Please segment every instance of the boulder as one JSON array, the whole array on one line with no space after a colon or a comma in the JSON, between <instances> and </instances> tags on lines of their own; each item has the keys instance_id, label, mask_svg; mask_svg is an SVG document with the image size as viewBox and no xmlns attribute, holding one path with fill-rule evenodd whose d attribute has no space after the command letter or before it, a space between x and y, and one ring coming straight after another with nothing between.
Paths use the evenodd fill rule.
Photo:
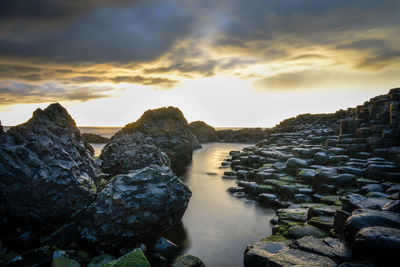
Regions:
<instances>
[{"instance_id":1,"label":"boulder","mask_svg":"<svg viewBox=\"0 0 400 267\"><path fill-rule=\"evenodd\" d=\"M310 225L297 225L290 227L288 230L288 234L289 236L294 238L297 239L307 236L312 236L317 238L321 238L329 236L328 235L326 232L314 226Z\"/></svg>"},{"instance_id":2,"label":"boulder","mask_svg":"<svg viewBox=\"0 0 400 267\"><path fill-rule=\"evenodd\" d=\"M171 165L168 156L160 148L155 145L152 138L137 131L136 133L114 136L111 140L102 150L100 157L102 164L101 164L103 172L113 175L129 173L130 170L134 170L146 167L146 166L153 165L165 166L170 167Z\"/></svg>"},{"instance_id":3,"label":"boulder","mask_svg":"<svg viewBox=\"0 0 400 267\"><path fill-rule=\"evenodd\" d=\"M191 192L171 171L168 167L164 167L153 165L148 167L130 172L129 174L118 175L106 185L104 189L98 193L96 200L88 206L86 210L82 212L82 218L80 231L83 238L106 246L115 246L122 245L150 233L159 233L167 230L180 221L187 207Z\"/></svg>"},{"instance_id":4,"label":"boulder","mask_svg":"<svg viewBox=\"0 0 400 267\"><path fill-rule=\"evenodd\" d=\"M398 258L398 254L400 250L400 229L393 228L387 227L378 226L376 227L367 227L360 230L356 235L355 240L353 245L355 253L360 257L364 258L368 258L372 259L379 260L389 263L397 262Z\"/></svg>"},{"instance_id":5,"label":"boulder","mask_svg":"<svg viewBox=\"0 0 400 267\"><path fill-rule=\"evenodd\" d=\"M118 259L108 263L102 266L103 267L121 267L125 266L144 267L150 267L150 265L146 257L140 249L135 249L132 251L124 255Z\"/></svg>"},{"instance_id":6,"label":"boulder","mask_svg":"<svg viewBox=\"0 0 400 267\"><path fill-rule=\"evenodd\" d=\"M388 199L378 198L368 198L361 196L363 195L355 194L350 194L342 198L342 208L343 210L348 212L352 212L357 209L363 208L364 209L372 209L379 210L383 208L389 201Z\"/></svg>"},{"instance_id":7,"label":"boulder","mask_svg":"<svg viewBox=\"0 0 400 267\"><path fill-rule=\"evenodd\" d=\"M189 128L192 132L197 138L200 142L201 143L217 142L218 140L217 133L215 129L211 126L207 125L205 122L201 121L195 121L188 124Z\"/></svg>"},{"instance_id":8,"label":"boulder","mask_svg":"<svg viewBox=\"0 0 400 267\"><path fill-rule=\"evenodd\" d=\"M259 242L254 244L248 245L245 251L244 258L244 267L283 266L336 266L336 263L331 259L327 257L297 249L293 249L288 246L283 242Z\"/></svg>"},{"instance_id":9,"label":"boulder","mask_svg":"<svg viewBox=\"0 0 400 267\"><path fill-rule=\"evenodd\" d=\"M176 258L172 264L171 267L205 267L205 264L198 258L194 256L186 254L185 254Z\"/></svg>"},{"instance_id":10,"label":"boulder","mask_svg":"<svg viewBox=\"0 0 400 267\"><path fill-rule=\"evenodd\" d=\"M90 143L94 143L103 144L108 142L109 140L109 138L99 135L91 133L82 133L82 136L86 142Z\"/></svg>"},{"instance_id":11,"label":"boulder","mask_svg":"<svg viewBox=\"0 0 400 267\"><path fill-rule=\"evenodd\" d=\"M323 238L318 238L311 236L307 236L302 238L295 241L293 247L312 253L328 257L338 262L342 262L348 260L350 260L351 256L351 250L342 242L338 239L329 237Z\"/></svg>"},{"instance_id":12,"label":"boulder","mask_svg":"<svg viewBox=\"0 0 400 267\"><path fill-rule=\"evenodd\" d=\"M59 104L52 104L43 110L38 109L33 113L33 117L25 123L11 128L4 134L0 147L0 190L10 213L14 216L25 219L32 219L39 222L56 223L67 221L73 213L89 204L95 198L97 174L96 166L88 145L84 140L74 121L65 109Z\"/></svg>"},{"instance_id":13,"label":"boulder","mask_svg":"<svg viewBox=\"0 0 400 267\"><path fill-rule=\"evenodd\" d=\"M193 150L201 147L200 143L190 130L187 122L182 113L178 108L172 107L166 107L147 111L135 122L128 124L115 134L112 138L115 138L120 135L131 134L131 133L140 132L147 136L152 137L154 144L167 154L172 166L173 171L178 174L182 174L184 172L185 168L192 158Z\"/></svg>"},{"instance_id":14,"label":"boulder","mask_svg":"<svg viewBox=\"0 0 400 267\"><path fill-rule=\"evenodd\" d=\"M362 210L358 210L352 213L354 214L348 218L345 224L344 231L344 236L347 241L352 241L357 232L362 229L368 227L379 226L390 227L400 229L400 214L395 212L371 210L364 209Z\"/></svg>"}]
</instances>

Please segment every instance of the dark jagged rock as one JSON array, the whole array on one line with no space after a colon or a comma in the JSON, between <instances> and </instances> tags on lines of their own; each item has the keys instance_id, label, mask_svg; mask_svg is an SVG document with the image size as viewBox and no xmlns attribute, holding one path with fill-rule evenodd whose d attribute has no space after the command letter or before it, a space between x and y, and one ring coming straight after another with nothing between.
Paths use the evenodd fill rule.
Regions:
<instances>
[{"instance_id":1,"label":"dark jagged rock","mask_svg":"<svg viewBox=\"0 0 400 267\"><path fill-rule=\"evenodd\" d=\"M110 247L122 245L133 241L147 234L163 232L167 230L180 221L187 207L191 193L189 189L172 173L168 167L161 167L153 164L152 166L130 172L129 174L117 175L103 190L99 192L95 201L81 214L82 220L81 232L83 238L101 245Z\"/></svg>"},{"instance_id":2,"label":"dark jagged rock","mask_svg":"<svg viewBox=\"0 0 400 267\"><path fill-rule=\"evenodd\" d=\"M167 155L158 147L154 144L153 139L139 132L135 133L115 136L102 150L100 157L102 161L101 165L103 172L113 175L121 174L125 174L132 170L143 168L150 165L166 166L170 167L170 162Z\"/></svg>"},{"instance_id":3,"label":"dark jagged rock","mask_svg":"<svg viewBox=\"0 0 400 267\"><path fill-rule=\"evenodd\" d=\"M187 164L191 161L193 150L201 147L201 146L197 139L190 130L187 122L182 113L178 108L172 107L166 107L147 111L135 122L128 124L113 136L112 139L117 138L118 136L140 132L152 138L154 143L163 151L168 155L172 168L177 174L182 174Z\"/></svg>"},{"instance_id":4,"label":"dark jagged rock","mask_svg":"<svg viewBox=\"0 0 400 267\"><path fill-rule=\"evenodd\" d=\"M335 266L337 265L334 261L327 257L297 249L293 249L288 246L283 242L260 242L250 245L248 245L245 251L244 258L244 267L283 266Z\"/></svg>"},{"instance_id":5,"label":"dark jagged rock","mask_svg":"<svg viewBox=\"0 0 400 267\"><path fill-rule=\"evenodd\" d=\"M200 142L201 143L217 142L218 140L217 133L215 129L204 122L202 121L194 121L189 124L189 127L192 132L197 138Z\"/></svg>"},{"instance_id":6,"label":"dark jagged rock","mask_svg":"<svg viewBox=\"0 0 400 267\"><path fill-rule=\"evenodd\" d=\"M269 134L265 131L264 131L260 128L243 128L245 129L233 130L230 129L226 130L218 130L217 132L217 136L220 142L233 143L256 143L262 141Z\"/></svg>"},{"instance_id":7,"label":"dark jagged rock","mask_svg":"<svg viewBox=\"0 0 400 267\"><path fill-rule=\"evenodd\" d=\"M96 190L95 184L96 172L94 161L86 143L83 139L72 118L60 104L52 104L44 110L37 109L30 120L23 124L10 128L3 136L4 140L0 145L0 190L10 213L14 216L25 219L32 219L36 221L49 223L66 221L73 213L87 205L94 197Z\"/></svg>"},{"instance_id":8,"label":"dark jagged rock","mask_svg":"<svg viewBox=\"0 0 400 267\"><path fill-rule=\"evenodd\" d=\"M86 142L91 143L100 143L98 144L107 143L109 140L109 138L99 135L91 133L82 133L82 135Z\"/></svg>"}]
</instances>

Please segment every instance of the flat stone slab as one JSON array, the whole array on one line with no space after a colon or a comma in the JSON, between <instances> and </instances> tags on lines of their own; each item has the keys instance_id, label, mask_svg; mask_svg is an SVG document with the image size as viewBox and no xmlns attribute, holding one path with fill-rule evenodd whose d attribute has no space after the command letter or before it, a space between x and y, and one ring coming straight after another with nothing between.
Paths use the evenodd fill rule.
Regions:
<instances>
[{"instance_id":1,"label":"flat stone slab","mask_svg":"<svg viewBox=\"0 0 400 267\"><path fill-rule=\"evenodd\" d=\"M289 236L294 238L297 239L307 236L312 236L317 238L321 238L329 236L328 235L326 232L314 226L310 225L296 225L289 228L288 231Z\"/></svg>"},{"instance_id":2,"label":"flat stone slab","mask_svg":"<svg viewBox=\"0 0 400 267\"><path fill-rule=\"evenodd\" d=\"M305 251L321 255L332 259L339 262L342 262L350 259L352 254L350 249L342 242L338 239L329 237L323 238L316 238L312 236L308 236L297 240L294 243L294 247Z\"/></svg>"},{"instance_id":3,"label":"flat stone slab","mask_svg":"<svg viewBox=\"0 0 400 267\"><path fill-rule=\"evenodd\" d=\"M308 208L288 208L286 209L281 209L277 210L277 214L280 221L284 220L300 222L304 222L308 220L307 219Z\"/></svg>"}]
</instances>

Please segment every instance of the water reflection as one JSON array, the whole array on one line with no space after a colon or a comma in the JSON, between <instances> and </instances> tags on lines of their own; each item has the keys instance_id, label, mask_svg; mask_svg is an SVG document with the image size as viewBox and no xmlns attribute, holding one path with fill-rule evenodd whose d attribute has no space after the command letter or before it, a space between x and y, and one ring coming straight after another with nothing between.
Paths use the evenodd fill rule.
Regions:
<instances>
[{"instance_id":1,"label":"water reflection","mask_svg":"<svg viewBox=\"0 0 400 267\"><path fill-rule=\"evenodd\" d=\"M183 247L183 252L194 255L202 259L207 266L243 266L243 253L247 244L255 242L267 235L271 234L271 227L268 220L275 215L273 210L261 208L256 202L235 198L225 190L231 186L235 186L235 181L220 179L226 169L220 169L220 164L226 157L230 150L240 150L245 144L232 144L214 143L204 145L202 149L194 152L192 164L188 166L187 171L181 179L188 185L192 192L192 196L187 210L182 220L182 224L171 231L166 237Z\"/></svg>"}]
</instances>

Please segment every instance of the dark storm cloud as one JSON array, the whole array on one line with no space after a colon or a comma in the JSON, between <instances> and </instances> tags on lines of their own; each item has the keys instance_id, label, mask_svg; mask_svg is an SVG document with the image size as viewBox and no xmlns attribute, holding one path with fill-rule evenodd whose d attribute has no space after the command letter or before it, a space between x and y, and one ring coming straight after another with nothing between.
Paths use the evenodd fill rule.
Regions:
<instances>
[{"instance_id":1,"label":"dark storm cloud","mask_svg":"<svg viewBox=\"0 0 400 267\"><path fill-rule=\"evenodd\" d=\"M73 86L52 82L34 85L35 84L30 84L18 82L0 82L0 105L6 105L20 103L38 103L60 101L72 101L76 100L82 102L94 99L109 97L108 93L109 93L114 89L111 87L95 87Z\"/></svg>"},{"instance_id":2,"label":"dark storm cloud","mask_svg":"<svg viewBox=\"0 0 400 267\"><path fill-rule=\"evenodd\" d=\"M174 1L157 1L156 5L152 5L153 1L148 1L144 3L135 3L138 1L125 1L119 5L97 5L91 4L85 7L84 15L80 15L66 23L55 23L56 27L49 29L41 24L34 21L21 24L13 21L29 16L25 14L12 16L13 13L4 19L10 30L2 30L0 37L0 55L6 57L39 59L43 61L58 62L124 62L153 60L169 50L176 41L190 32L191 18L184 12L179 12L181 7ZM65 4L59 4L54 7L50 5L51 10L55 9L57 14L64 11L65 15L51 17L52 21L58 19L63 22L79 12L71 12L70 8L74 11L78 7ZM30 32L30 28L34 34L21 35L21 33ZM43 31L36 29L38 27L44 27ZM48 18L43 13L41 17Z\"/></svg>"},{"instance_id":3,"label":"dark storm cloud","mask_svg":"<svg viewBox=\"0 0 400 267\"><path fill-rule=\"evenodd\" d=\"M26 0L0 2L0 59L4 64L0 65L0 80L34 82L57 81L73 90L73 85L101 82L132 83L165 88L174 87L180 78L208 77L227 71L240 73L240 77L257 79L261 73L240 72L253 64L283 63L282 66L299 64L312 68L308 70L284 71L271 77L264 75L255 83L260 87L295 89L297 87L311 86L323 82L317 74L319 70L312 69L313 61L325 62L325 69L333 64L360 69L380 70L389 66L399 66L400 54L400 0L338 0L334 1L294 0L279 1L273 0L211 0L195 1L173 0L91 0L87 1L69 0ZM277 71L273 65L268 70ZM114 69L120 69L122 73L117 73Z\"/></svg>"}]
</instances>

